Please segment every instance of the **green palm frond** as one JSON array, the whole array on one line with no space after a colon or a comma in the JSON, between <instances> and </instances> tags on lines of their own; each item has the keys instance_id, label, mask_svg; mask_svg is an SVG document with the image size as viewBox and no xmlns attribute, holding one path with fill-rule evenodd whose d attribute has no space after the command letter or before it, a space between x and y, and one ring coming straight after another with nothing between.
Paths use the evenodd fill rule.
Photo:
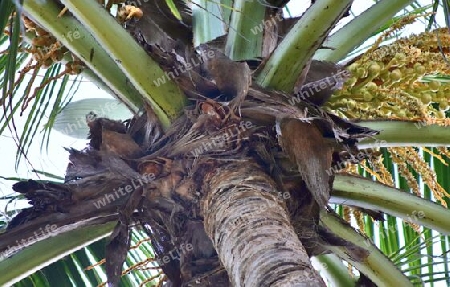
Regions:
<instances>
[{"instance_id":1,"label":"green palm frond","mask_svg":"<svg viewBox=\"0 0 450 287\"><path fill-rule=\"evenodd\" d=\"M30 109L24 128L24 133L20 136L19 143L21 150L17 152L16 159L17 157L16 166L18 166L20 158L21 158L19 152L22 153L27 154L32 142L32 140L43 125L44 125L45 121L46 112L50 109L50 105L53 100L57 102L61 100L68 77L66 75L61 84L57 88L57 81L52 81L49 85L45 85L43 89L35 90L34 95L35 93L33 104ZM40 83L46 83L49 79L54 77L60 73L61 69L61 64L54 64L45 73ZM28 91L32 89L31 85L28 85L26 90ZM54 95L58 95L55 100Z\"/></svg>"},{"instance_id":2,"label":"green palm frond","mask_svg":"<svg viewBox=\"0 0 450 287\"><path fill-rule=\"evenodd\" d=\"M7 24L8 20L14 9L14 5L12 1L8 0L5 0L0 2L0 31L3 31ZM0 41L1 44L3 42L1 41ZM3 36L2 34L2 38L3 40Z\"/></svg>"},{"instance_id":3,"label":"green palm frond","mask_svg":"<svg viewBox=\"0 0 450 287\"><path fill-rule=\"evenodd\" d=\"M50 114L48 117L47 123L44 126L44 131L43 138L41 144L41 150L45 144L47 152L50 139L50 135L57 117L63 110L71 101L75 93L76 93L81 82L78 77L75 78L67 91L66 90L66 86L69 82L70 76L64 76L60 85L60 87L53 105L50 109Z\"/></svg>"},{"instance_id":4,"label":"green palm frond","mask_svg":"<svg viewBox=\"0 0 450 287\"><path fill-rule=\"evenodd\" d=\"M423 227L414 226L415 219L429 214L419 207L408 215L413 223L409 222L401 221L395 217L387 216L385 223L378 223L378 231L373 221L369 216L365 215L365 219L364 231L371 239L375 241L380 248L401 270L407 274L412 282L419 285L426 283L437 282L449 282L449 272L440 272L438 271L448 270L450 265L450 259L449 252L450 250L449 237L442 235L431 229ZM450 190L450 183L446 174L450 160L448 157L444 162L433 157L428 153L422 151L421 155L426 161L431 169L436 172L438 183L446 190ZM384 155L384 165L395 177L395 181L398 185L398 187L406 192L412 193L410 186L406 180L400 173L396 166L389 157L389 152L383 148L382 151ZM426 185L422 187L424 191L423 198L433 200L430 188ZM417 180L422 180L418 172L410 167L410 170L414 175ZM439 151L435 148L429 148L434 154L438 155ZM445 198L446 204L450 203L449 198Z\"/></svg>"},{"instance_id":5,"label":"green palm frond","mask_svg":"<svg viewBox=\"0 0 450 287\"><path fill-rule=\"evenodd\" d=\"M16 286L97 286L104 282L106 278L104 264L106 239L102 239L84 248L79 250L56 262L51 264L30 276L18 282ZM134 229L131 238L131 248L124 266L124 270L128 270L121 280L121 286L135 286L149 278L155 278L155 280L147 282L147 286L157 286L160 271L156 268L156 264L153 260L155 256L148 238L141 230ZM37 282L45 282L45 285L37 285Z\"/></svg>"}]
</instances>

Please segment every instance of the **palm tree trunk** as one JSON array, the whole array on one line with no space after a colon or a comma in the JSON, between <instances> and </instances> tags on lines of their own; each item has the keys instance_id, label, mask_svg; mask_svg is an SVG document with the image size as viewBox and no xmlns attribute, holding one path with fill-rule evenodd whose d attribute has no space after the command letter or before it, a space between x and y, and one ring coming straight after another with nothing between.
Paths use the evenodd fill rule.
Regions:
<instances>
[{"instance_id":1,"label":"palm tree trunk","mask_svg":"<svg viewBox=\"0 0 450 287\"><path fill-rule=\"evenodd\" d=\"M304 247L298 238L291 223L285 204L278 195L275 182L255 164L248 161L243 161L224 165L216 169L204 182L204 190L207 194L202 205L204 216L205 231L212 240L221 261L228 273L233 286L325 286L320 276L313 268Z\"/></svg>"}]
</instances>

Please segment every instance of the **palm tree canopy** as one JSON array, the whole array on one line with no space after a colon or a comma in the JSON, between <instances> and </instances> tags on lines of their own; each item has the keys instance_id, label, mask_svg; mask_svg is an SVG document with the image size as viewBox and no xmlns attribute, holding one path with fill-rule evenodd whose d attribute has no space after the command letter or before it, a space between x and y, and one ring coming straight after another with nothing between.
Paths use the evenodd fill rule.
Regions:
<instances>
[{"instance_id":1,"label":"palm tree canopy","mask_svg":"<svg viewBox=\"0 0 450 287\"><path fill-rule=\"evenodd\" d=\"M132 286L149 283L170 286L295 286L303 284L325 286L324 279L335 286L409 286L448 279L449 220L449 181L443 176L448 169L449 152L448 47L448 28L431 30L438 10L448 11L447 0L427 7L411 1L381 1L357 17L351 17L353 1L315 0L301 17L289 18L281 11L289 1L147 1L133 4L122 1L100 1L100 6L90 0L36 1L5 1L0 2L0 25L6 29L0 43L9 42L0 59L3 112L0 133L10 131L17 143L16 168L27 157L33 139L47 116L41 147L48 145L52 128L74 135L89 131L89 145L81 150L67 148L70 160L63 178L36 170L50 180L20 180L12 188L32 205L17 212L4 212L4 233L0 235L0 269L5 271L1 284L11 284L35 271L36 266L70 254L70 259L60 260L17 284L52 285L57 284L97 284L106 279L111 286ZM80 77L89 78L117 99L108 100L88 99L83 102L72 102ZM426 32L379 46L418 18L428 22ZM356 58L360 44L375 34L379 39ZM17 115L28 112L22 133L17 127ZM130 118L126 121L112 119L121 113ZM406 15L393 16L409 5ZM318 267L320 274L312 267L311 256ZM87 249L73 252L91 243Z\"/></svg>"}]
</instances>

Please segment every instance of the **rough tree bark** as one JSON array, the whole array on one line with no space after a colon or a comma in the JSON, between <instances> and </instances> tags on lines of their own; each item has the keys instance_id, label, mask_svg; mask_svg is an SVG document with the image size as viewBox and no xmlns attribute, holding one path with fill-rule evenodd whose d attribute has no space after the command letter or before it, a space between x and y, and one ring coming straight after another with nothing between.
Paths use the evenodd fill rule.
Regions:
<instances>
[{"instance_id":1,"label":"rough tree bark","mask_svg":"<svg viewBox=\"0 0 450 287\"><path fill-rule=\"evenodd\" d=\"M247 160L245 166L239 161L226 164L217 169L210 177L205 179L204 186L209 192L204 200L203 207L205 222L205 228L214 245L225 268L229 273L233 286L325 286L320 276L313 268L305 249L296 234L287 211L286 204L282 199L282 194L277 191L276 183L255 164Z\"/></svg>"}]
</instances>

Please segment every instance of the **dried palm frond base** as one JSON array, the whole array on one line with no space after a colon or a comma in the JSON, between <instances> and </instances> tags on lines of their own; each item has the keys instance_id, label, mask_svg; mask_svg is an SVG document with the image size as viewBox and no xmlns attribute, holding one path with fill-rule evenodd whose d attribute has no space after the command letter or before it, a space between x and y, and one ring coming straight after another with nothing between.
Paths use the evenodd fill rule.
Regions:
<instances>
[{"instance_id":1,"label":"dried palm frond base","mask_svg":"<svg viewBox=\"0 0 450 287\"><path fill-rule=\"evenodd\" d=\"M279 222L265 222L289 230L290 224L310 256L327 252L327 246L350 244L318 226L318 212L327 202L333 177L321 172L331 168L333 156L335 160L354 151L356 140L376 133L322 111L319 107L305 103L294 106L287 104L287 95L250 87L248 94L236 111L231 110L229 105L209 99L198 101L196 105L186 109L185 113L164 134L150 108L142 115L125 124L102 118L92 119L88 123L91 131L89 147L82 151L70 150L70 163L67 169L65 184L46 183L31 181L15 184L14 190L24 194L34 206L21 212L9 225L8 237L1 236L1 249L23 237L27 231L49 222L57 225L60 231L82 225L99 223L114 220L118 222L107 249L106 267L110 283L117 283L122 273L122 264L129 248L130 224L138 223L149 234L159 265L173 286L230 286L229 276L221 264L216 250L223 248L220 237L211 241L211 236L225 236L238 230L245 232L251 231L273 212L286 212L291 216ZM222 225L216 226L215 215L223 218ZM177 249L178 259L166 260Z\"/></svg>"},{"instance_id":2,"label":"dried palm frond base","mask_svg":"<svg viewBox=\"0 0 450 287\"><path fill-rule=\"evenodd\" d=\"M201 56L191 49L180 49L177 42L168 41L163 51L154 35L130 20L133 35L154 60L168 73L175 67L193 65L174 79L194 103L164 132L150 106L145 106L145 112L125 123L89 116L87 120L90 131L90 146L82 151L71 150L64 184L29 181L17 183L13 189L29 199L32 207L24 210L10 222L7 233L0 236L0 253L49 222L57 226L52 235L82 226L118 221L106 249L106 271L110 285L116 287L122 274L122 267L130 246L130 226L138 226L148 234L160 268L167 278L168 286L283 286L300 283L312 286L325 286L312 267L308 257L328 252L328 246L346 246L351 257L362 261L367 254L365 250L346 242L319 225L319 211L327 206L333 181L332 165L353 157L358 153L356 142L378 133L325 112L317 104L328 100L331 88L317 99L316 95L293 101L291 95L262 88L252 83L251 72L247 64L233 62L216 49L205 46L200 47ZM299 84L312 83L316 77L330 77L333 72L320 70L334 65L312 62L306 75Z\"/></svg>"}]
</instances>

